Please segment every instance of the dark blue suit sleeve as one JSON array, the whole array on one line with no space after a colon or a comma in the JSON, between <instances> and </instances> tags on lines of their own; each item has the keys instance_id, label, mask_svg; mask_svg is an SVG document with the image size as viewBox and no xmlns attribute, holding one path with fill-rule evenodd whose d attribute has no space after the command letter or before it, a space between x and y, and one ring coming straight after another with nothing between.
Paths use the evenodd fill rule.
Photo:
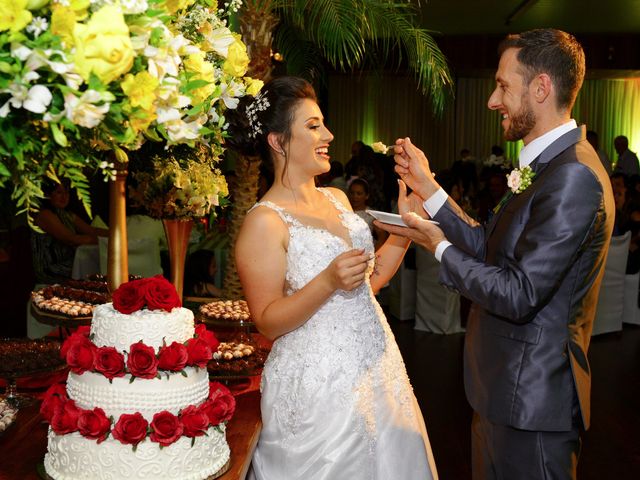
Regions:
<instances>
[{"instance_id":1,"label":"dark blue suit sleeve","mask_svg":"<svg viewBox=\"0 0 640 480\"><path fill-rule=\"evenodd\" d=\"M598 213L603 201L602 187L593 172L587 167L578 163L569 163L562 166L538 188L526 212L517 212L520 217L510 220L518 224L509 226L509 235L515 235L515 248L510 252L497 251L493 264L485 263L484 257L469 254L466 247L459 248L453 236L452 245L443 254L439 280L445 285L456 289L483 308L497 315L518 323L526 323L545 305L569 269L577 260L581 248L598 218ZM497 222L506 221L503 216Z\"/></svg>"}]
</instances>

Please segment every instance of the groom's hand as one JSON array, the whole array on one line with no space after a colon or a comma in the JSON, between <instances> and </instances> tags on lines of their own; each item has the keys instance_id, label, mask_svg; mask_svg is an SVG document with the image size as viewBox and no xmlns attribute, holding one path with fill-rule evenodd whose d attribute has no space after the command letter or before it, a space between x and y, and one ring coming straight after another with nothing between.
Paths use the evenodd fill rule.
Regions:
<instances>
[{"instance_id":1,"label":"groom's hand","mask_svg":"<svg viewBox=\"0 0 640 480\"><path fill-rule=\"evenodd\" d=\"M413 212L402 214L402 218L407 227L397 226L380 222L379 220L373 221L375 225L391 234L399 235L410 239L419 245L433 253L434 253L438 244L446 238L443 232L437 225L422 218Z\"/></svg>"},{"instance_id":2,"label":"groom's hand","mask_svg":"<svg viewBox=\"0 0 640 480\"><path fill-rule=\"evenodd\" d=\"M407 194L407 187L403 180L398 179L399 188L398 203L398 213L401 215L409 212L413 212L417 214L422 218L426 219L429 218L423 206L423 200L415 191L408 195Z\"/></svg>"},{"instance_id":3,"label":"groom's hand","mask_svg":"<svg viewBox=\"0 0 640 480\"><path fill-rule=\"evenodd\" d=\"M394 148L394 158L396 163L395 170L403 181L420 196L422 200L426 200L440 188L435 180L430 168L428 160L425 154L419 149L411 143L410 139L407 137L403 139L397 139Z\"/></svg>"}]
</instances>

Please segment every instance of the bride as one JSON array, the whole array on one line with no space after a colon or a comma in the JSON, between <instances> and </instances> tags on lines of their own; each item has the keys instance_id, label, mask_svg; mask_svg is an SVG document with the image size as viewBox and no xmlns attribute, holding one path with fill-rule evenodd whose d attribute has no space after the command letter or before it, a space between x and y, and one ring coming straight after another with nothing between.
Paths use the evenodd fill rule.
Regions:
<instances>
[{"instance_id":1,"label":"bride","mask_svg":"<svg viewBox=\"0 0 640 480\"><path fill-rule=\"evenodd\" d=\"M406 239L391 235L374 258L371 231L364 221L352 212L346 195L336 188L315 188L314 177L330 170L328 147L334 136L326 127L311 84L296 77L282 77L267 83L257 97L245 97L236 110L228 112L230 135L228 146L244 154L259 154L264 162L274 162L275 183L249 212L238 237L235 253L238 271L252 315L260 332L275 341L263 371L261 409L263 428L252 461L251 477L258 480L375 479L420 480L438 478L424 423L395 340L374 295L395 273L409 244ZM403 182L399 201L401 212L410 208Z\"/></svg>"}]
</instances>

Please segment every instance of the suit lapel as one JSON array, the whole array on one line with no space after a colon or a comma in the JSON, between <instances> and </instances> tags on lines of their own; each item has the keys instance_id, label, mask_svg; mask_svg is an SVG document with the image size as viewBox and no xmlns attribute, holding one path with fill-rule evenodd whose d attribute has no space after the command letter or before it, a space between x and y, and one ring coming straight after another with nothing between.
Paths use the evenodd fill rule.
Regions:
<instances>
[{"instance_id":1,"label":"suit lapel","mask_svg":"<svg viewBox=\"0 0 640 480\"><path fill-rule=\"evenodd\" d=\"M532 184L533 185L547 166L549 165L551 160L556 157L569 147L586 138L586 127L583 125L569 131L557 139L542 152L530 165L535 174ZM487 227L485 237L488 240L494 229L500 217L506 206L520 194L514 194L506 200L497 213L494 214L491 221Z\"/></svg>"}]
</instances>

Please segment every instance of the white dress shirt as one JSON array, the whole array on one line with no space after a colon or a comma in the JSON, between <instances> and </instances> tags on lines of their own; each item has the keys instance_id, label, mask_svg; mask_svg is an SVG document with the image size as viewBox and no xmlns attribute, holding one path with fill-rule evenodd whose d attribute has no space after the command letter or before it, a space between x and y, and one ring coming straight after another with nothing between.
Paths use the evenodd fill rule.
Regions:
<instances>
[{"instance_id":1,"label":"white dress shirt","mask_svg":"<svg viewBox=\"0 0 640 480\"><path fill-rule=\"evenodd\" d=\"M557 127L538 137L522 148L520 152L519 161L520 169L531 164L547 147L564 134L573 129L577 128L576 121L572 119L568 122ZM448 195L441 187L437 192L423 202L423 207L432 219L448 199ZM445 250L448 246L452 245L449 241L443 240L438 244L434 253L435 258L440 261Z\"/></svg>"}]
</instances>

